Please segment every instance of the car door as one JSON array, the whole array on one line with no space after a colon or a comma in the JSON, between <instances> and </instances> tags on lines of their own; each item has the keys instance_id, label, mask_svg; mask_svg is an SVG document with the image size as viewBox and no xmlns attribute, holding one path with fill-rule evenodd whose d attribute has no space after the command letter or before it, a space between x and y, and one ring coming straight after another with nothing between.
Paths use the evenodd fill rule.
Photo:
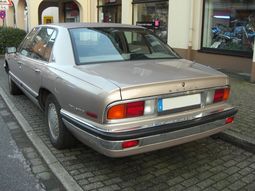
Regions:
<instances>
[{"instance_id":1,"label":"car door","mask_svg":"<svg viewBox=\"0 0 255 191\"><path fill-rule=\"evenodd\" d=\"M30 56L31 54L31 48L34 36L37 34L38 30L38 28L34 28L25 38L22 42L18 48L16 53L15 53L11 62L9 62L10 73L13 79L20 85L22 85L24 81L23 69L23 65Z\"/></svg>"},{"instance_id":2,"label":"car door","mask_svg":"<svg viewBox=\"0 0 255 191\"><path fill-rule=\"evenodd\" d=\"M29 92L33 97L37 97L41 86L41 83L43 72L48 65L51 55L52 48L56 37L56 30L52 28L48 27L41 27L39 31L36 35L33 40L31 54L30 58L27 58L26 62L22 65L23 69L24 81L26 87Z\"/></svg>"}]
</instances>

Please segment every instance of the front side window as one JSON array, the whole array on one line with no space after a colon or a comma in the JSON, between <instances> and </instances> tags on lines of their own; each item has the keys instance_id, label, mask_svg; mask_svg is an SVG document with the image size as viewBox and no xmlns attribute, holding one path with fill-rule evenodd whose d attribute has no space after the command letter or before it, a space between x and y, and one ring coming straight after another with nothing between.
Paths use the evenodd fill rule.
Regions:
<instances>
[{"instance_id":1,"label":"front side window","mask_svg":"<svg viewBox=\"0 0 255 191\"><path fill-rule=\"evenodd\" d=\"M229 54L252 55L254 45L255 31L255 7L254 9L255 0L247 0L241 1L231 0L227 1L223 0L205 0L204 7L204 19L203 28L202 49L205 49L218 52L225 52Z\"/></svg>"},{"instance_id":2,"label":"front side window","mask_svg":"<svg viewBox=\"0 0 255 191\"><path fill-rule=\"evenodd\" d=\"M73 46L78 64L85 64L99 62L123 61L136 60L163 59L167 59L178 58L178 56L174 53L172 49L165 44L160 40L154 34L149 31L144 29L116 28L79 28L75 29L70 29L71 38L73 43Z\"/></svg>"}]
</instances>

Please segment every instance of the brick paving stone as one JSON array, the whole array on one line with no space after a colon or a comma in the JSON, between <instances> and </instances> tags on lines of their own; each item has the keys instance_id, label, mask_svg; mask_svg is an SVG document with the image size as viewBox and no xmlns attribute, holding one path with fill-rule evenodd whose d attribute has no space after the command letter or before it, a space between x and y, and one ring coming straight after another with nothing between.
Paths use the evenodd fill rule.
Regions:
<instances>
[{"instance_id":1,"label":"brick paving stone","mask_svg":"<svg viewBox=\"0 0 255 191\"><path fill-rule=\"evenodd\" d=\"M210 178L216 182L223 180L230 175L226 174L228 173L222 172L220 172L216 174L210 177Z\"/></svg>"},{"instance_id":2,"label":"brick paving stone","mask_svg":"<svg viewBox=\"0 0 255 191\"><path fill-rule=\"evenodd\" d=\"M30 159L30 163L35 166L41 165L42 164L42 160L38 159L40 158L36 158L31 160Z\"/></svg>"},{"instance_id":3,"label":"brick paving stone","mask_svg":"<svg viewBox=\"0 0 255 191\"><path fill-rule=\"evenodd\" d=\"M178 184L176 185L175 186L171 188L171 190L176 191L182 191L187 189L183 186L184 185Z\"/></svg>"},{"instance_id":4,"label":"brick paving stone","mask_svg":"<svg viewBox=\"0 0 255 191\"><path fill-rule=\"evenodd\" d=\"M38 173L37 175L40 179L47 180L51 178L51 174L48 172L40 172L42 173Z\"/></svg>"},{"instance_id":5,"label":"brick paving stone","mask_svg":"<svg viewBox=\"0 0 255 191\"><path fill-rule=\"evenodd\" d=\"M184 179L186 180L181 183L181 184L187 188L198 183L199 181L199 179L195 177L193 177L189 179Z\"/></svg>"},{"instance_id":6,"label":"brick paving stone","mask_svg":"<svg viewBox=\"0 0 255 191\"><path fill-rule=\"evenodd\" d=\"M44 114L24 95L18 96L8 96L36 133L48 147L62 165L84 190L113 190L118 188L120 190L213 190L223 190L244 189L251 190L254 188L255 166L255 155L251 153L218 139L207 138L189 143L170 148L135 156L117 159L112 159L102 155L82 144L78 144L75 148L60 151L52 147L48 135L47 128L45 123ZM237 117L234 128L229 131L239 131L243 134L248 134L252 138L255 132L247 129L247 124L254 129L253 116L254 100L249 100L254 95L254 91L255 85L251 88L251 84L233 79L232 78L231 82L240 84L232 84L232 97L230 101L234 101L240 111ZM0 85L8 95L7 76L3 72L2 66L0 69ZM38 157L32 150L26 152L35 166L41 165L35 161ZM15 135L19 136L19 130ZM1 107L1 98L0 100L0 109ZM248 100L250 104L247 104Z\"/></svg>"},{"instance_id":7,"label":"brick paving stone","mask_svg":"<svg viewBox=\"0 0 255 191\"><path fill-rule=\"evenodd\" d=\"M169 186L170 185L171 187L171 185L175 185L180 183L184 181L185 179L183 177L179 176L177 177L176 177L172 179L167 182Z\"/></svg>"},{"instance_id":8,"label":"brick paving stone","mask_svg":"<svg viewBox=\"0 0 255 191\"><path fill-rule=\"evenodd\" d=\"M253 172L255 170L249 167L246 167L239 171L239 173L243 176L244 176L248 174Z\"/></svg>"},{"instance_id":9,"label":"brick paving stone","mask_svg":"<svg viewBox=\"0 0 255 191\"><path fill-rule=\"evenodd\" d=\"M255 182L255 175L254 174L250 174L248 175L247 175L243 178L242 179L243 182L250 183ZM255 186L254 189L255 191Z\"/></svg>"},{"instance_id":10,"label":"brick paving stone","mask_svg":"<svg viewBox=\"0 0 255 191\"><path fill-rule=\"evenodd\" d=\"M213 187L209 187L205 189L202 190L205 191L219 191Z\"/></svg>"},{"instance_id":11,"label":"brick paving stone","mask_svg":"<svg viewBox=\"0 0 255 191\"><path fill-rule=\"evenodd\" d=\"M231 184L229 188L234 191L237 191L242 189L246 184L244 182L240 181L236 181L235 183Z\"/></svg>"},{"instance_id":12,"label":"brick paving stone","mask_svg":"<svg viewBox=\"0 0 255 191\"><path fill-rule=\"evenodd\" d=\"M33 165L32 170L35 174L41 173L47 171L47 168L43 165L36 165L38 166L34 166Z\"/></svg>"},{"instance_id":13,"label":"brick paving stone","mask_svg":"<svg viewBox=\"0 0 255 191\"><path fill-rule=\"evenodd\" d=\"M215 189L221 190L227 187L231 184L229 181L222 179L224 180L221 180L212 185L212 187L217 188Z\"/></svg>"},{"instance_id":14,"label":"brick paving stone","mask_svg":"<svg viewBox=\"0 0 255 191\"><path fill-rule=\"evenodd\" d=\"M255 182L254 182L250 184L245 187L245 190L250 191L254 191L255 189L254 190L255 186Z\"/></svg>"},{"instance_id":15,"label":"brick paving stone","mask_svg":"<svg viewBox=\"0 0 255 191\"><path fill-rule=\"evenodd\" d=\"M120 187L117 185L109 185L111 186L106 186L102 188L99 189L99 191L113 191L120 190Z\"/></svg>"},{"instance_id":16,"label":"brick paving stone","mask_svg":"<svg viewBox=\"0 0 255 191\"><path fill-rule=\"evenodd\" d=\"M98 182L96 183L87 184L81 187L85 188L83 189L86 190L91 190L99 188L102 188L104 185L100 182Z\"/></svg>"},{"instance_id":17,"label":"brick paving stone","mask_svg":"<svg viewBox=\"0 0 255 191\"><path fill-rule=\"evenodd\" d=\"M225 170L226 173L230 175L235 173L239 171L241 169L235 166L233 166Z\"/></svg>"},{"instance_id":18,"label":"brick paving stone","mask_svg":"<svg viewBox=\"0 0 255 191\"><path fill-rule=\"evenodd\" d=\"M255 123L253 122L254 118L255 108L255 85L248 82L244 80L237 78L231 78L230 83L231 81L231 87L232 91L231 92L230 103L231 103L237 107L239 111L236 117L235 122L233 125L233 128L228 130L248 137L251 138L255 139L255 130L254 132L255 127ZM245 124L247 125L242 125Z\"/></svg>"},{"instance_id":19,"label":"brick paving stone","mask_svg":"<svg viewBox=\"0 0 255 191\"><path fill-rule=\"evenodd\" d=\"M92 173L88 172L86 173L85 173L74 176L75 180L79 180L87 178L94 176Z\"/></svg>"},{"instance_id":20,"label":"brick paving stone","mask_svg":"<svg viewBox=\"0 0 255 191\"><path fill-rule=\"evenodd\" d=\"M214 183L214 181L210 179L205 179L207 180L204 180L198 183L197 186L198 186L202 189L208 188L208 187Z\"/></svg>"}]
</instances>

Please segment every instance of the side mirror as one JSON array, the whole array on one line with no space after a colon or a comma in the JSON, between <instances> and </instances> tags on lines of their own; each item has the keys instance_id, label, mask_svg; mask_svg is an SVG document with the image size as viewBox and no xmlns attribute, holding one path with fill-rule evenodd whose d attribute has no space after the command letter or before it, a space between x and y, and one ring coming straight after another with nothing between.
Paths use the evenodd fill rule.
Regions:
<instances>
[{"instance_id":1,"label":"side mirror","mask_svg":"<svg viewBox=\"0 0 255 191\"><path fill-rule=\"evenodd\" d=\"M6 49L6 53L9 54L16 53L17 49L16 51L16 47L7 47Z\"/></svg>"}]
</instances>

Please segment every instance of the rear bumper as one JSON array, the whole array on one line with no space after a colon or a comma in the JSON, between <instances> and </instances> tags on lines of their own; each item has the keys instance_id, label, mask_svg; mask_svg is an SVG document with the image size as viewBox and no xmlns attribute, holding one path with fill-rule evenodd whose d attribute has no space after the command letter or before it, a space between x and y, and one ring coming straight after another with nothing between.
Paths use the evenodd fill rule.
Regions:
<instances>
[{"instance_id":1,"label":"rear bumper","mask_svg":"<svg viewBox=\"0 0 255 191\"><path fill-rule=\"evenodd\" d=\"M175 123L142 129L122 132L108 132L99 130L79 121L75 119L63 112L61 112L63 121L66 126L74 135L76 137L85 144L91 147L101 153L107 156L114 157L122 157L146 152L156 150L181 144L212 135L218 133L231 126L231 124L225 124L225 119L229 117L234 116L237 112L236 108L232 108L232 109L218 113L203 117L195 119L182 122ZM122 143L128 140L139 140L139 145L128 149L122 149Z\"/></svg>"}]
</instances>

